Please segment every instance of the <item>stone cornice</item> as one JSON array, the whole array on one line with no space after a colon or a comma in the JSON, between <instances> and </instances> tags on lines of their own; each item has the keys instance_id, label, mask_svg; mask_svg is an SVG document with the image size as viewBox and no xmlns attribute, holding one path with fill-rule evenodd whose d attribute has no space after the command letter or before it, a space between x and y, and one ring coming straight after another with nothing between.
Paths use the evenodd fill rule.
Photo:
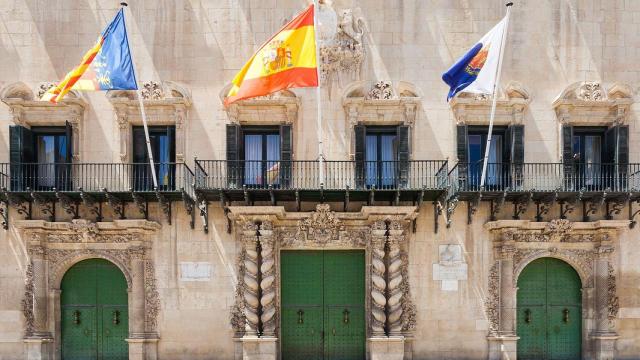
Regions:
<instances>
[{"instance_id":1,"label":"stone cornice","mask_svg":"<svg viewBox=\"0 0 640 360\"><path fill-rule=\"evenodd\" d=\"M344 92L342 103L348 123L352 126L360 124L367 125L394 125L401 124L412 126L415 122L421 100L418 90L412 84L405 82L399 82L393 85L391 82L381 81L374 84L363 81L358 81L349 85Z\"/></svg>"},{"instance_id":2,"label":"stone cornice","mask_svg":"<svg viewBox=\"0 0 640 360\"><path fill-rule=\"evenodd\" d=\"M499 220L485 223L484 225L485 229L492 231L506 229L529 230L544 230L548 226L549 222L537 222L526 220ZM628 220L597 220L599 221L587 222L571 222L572 228L574 230L589 230L612 229L621 229L628 228L629 222Z\"/></svg>"},{"instance_id":3,"label":"stone cornice","mask_svg":"<svg viewBox=\"0 0 640 360\"><path fill-rule=\"evenodd\" d=\"M556 113L558 119L562 124L575 125L597 125L597 126L617 124L627 124L631 105L633 104L633 93L631 89L628 85L618 83L607 85L594 81L587 82L577 82L570 85L554 100L552 106Z\"/></svg>"},{"instance_id":4,"label":"stone cornice","mask_svg":"<svg viewBox=\"0 0 640 360\"><path fill-rule=\"evenodd\" d=\"M297 121L301 100L292 92L288 90L283 90L278 92L264 96L237 101L225 107L229 120L233 123L254 125L258 124L263 125L269 125L292 124ZM230 86L230 84L221 90L220 98L223 103Z\"/></svg>"},{"instance_id":5,"label":"stone cornice","mask_svg":"<svg viewBox=\"0 0 640 360\"><path fill-rule=\"evenodd\" d=\"M519 83L515 82L511 82L499 92L496 104L496 110L494 122L497 125L503 125L522 124L524 120L524 113L531 100L529 92ZM492 103L491 97L485 95L477 94L460 93L450 101L450 106L453 112L457 124L476 125L488 125Z\"/></svg>"},{"instance_id":6,"label":"stone cornice","mask_svg":"<svg viewBox=\"0 0 640 360\"><path fill-rule=\"evenodd\" d=\"M416 206L363 206L360 212L333 212L336 218L342 221L366 222L371 222L388 219L404 221L409 221L415 219L418 215ZM258 220L279 222L296 221L303 220L312 216L313 212L287 212L283 206L228 206L230 219L237 220Z\"/></svg>"}]
</instances>

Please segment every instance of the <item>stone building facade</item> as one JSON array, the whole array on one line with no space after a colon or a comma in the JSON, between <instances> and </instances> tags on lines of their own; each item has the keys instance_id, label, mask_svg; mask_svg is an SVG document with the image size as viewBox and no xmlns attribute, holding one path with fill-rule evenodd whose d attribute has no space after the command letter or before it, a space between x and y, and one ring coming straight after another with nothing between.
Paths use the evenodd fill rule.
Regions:
<instances>
[{"instance_id":1,"label":"stone building facade","mask_svg":"<svg viewBox=\"0 0 640 360\"><path fill-rule=\"evenodd\" d=\"M118 1L0 1L0 189L0 359L71 359L78 354L127 354L132 359L274 359L351 353L354 359L502 359L529 358L640 359L640 249L636 244L640 194L637 102L640 73L640 3L635 0L516 2L513 8L496 111L496 129L503 151L492 152L488 186L480 192L474 145L487 130L491 97L460 95L448 102L441 74L504 15L504 5L496 1L335 0L322 5L322 120L326 180L320 185L317 156L316 99L315 89L295 89L223 106L233 76L259 45L309 3L305 0L135 1L127 9L127 26L141 92L70 93L60 106L38 101L39 96L74 66L118 8ZM150 187L139 146L141 119L137 96L142 96L154 135L169 142L158 189ZM86 288L98 293L114 286L120 283L127 292L89 305L72 297ZM45 163L46 147L36 147L47 135L64 142L56 159ZM254 159L248 136L277 139L277 145L263 145L261 159ZM73 275L96 268L94 284L73 281ZM319 305L308 299L317 292L329 300ZM112 344L109 338L119 330L124 335ZM530 329L560 333L543 337ZM106 270L119 274L106 280Z\"/></svg>"}]
</instances>

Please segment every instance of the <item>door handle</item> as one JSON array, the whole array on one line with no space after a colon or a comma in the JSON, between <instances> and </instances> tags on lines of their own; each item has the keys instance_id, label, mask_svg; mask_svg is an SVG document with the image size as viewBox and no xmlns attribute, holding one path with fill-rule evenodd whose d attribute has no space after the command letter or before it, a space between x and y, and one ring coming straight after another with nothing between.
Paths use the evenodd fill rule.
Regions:
<instances>
[{"instance_id":1,"label":"door handle","mask_svg":"<svg viewBox=\"0 0 640 360\"><path fill-rule=\"evenodd\" d=\"M332 330L333 337L334 336L336 336L336 333L335 326Z\"/></svg>"},{"instance_id":2,"label":"door handle","mask_svg":"<svg viewBox=\"0 0 640 360\"><path fill-rule=\"evenodd\" d=\"M300 309L299 311L298 309L297 315L298 313L298 318L297 323L299 324L303 324L304 320L303 318L304 312L304 311Z\"/></svg>"},{"instance_id":3,"label":"door handle","mask_svg":"<svg viewBox=\"0 0 640 360\"><path fill-rule=\"evenodd\" d=\"M119 315L120 317L120 312L118 310L114 310L116 311L113 311L112 322L114 325L118 325L120 322Z\"/></svg>"},{"instance_id":4,"label":"door handle","mask_svg":"<svg viewBox=\"0 0 640 360\"><path fill-rule=\"evenodd\" d=\"M349 317L350 311L349 313L348 309L344 309L343 314L343 322L346 324L350 323L349 322Z\"/></svg>"},{"instance_id":5,"label":"door handle","mask_svg":"<svg viewBox=\"0 0 640 360\"><path fill-rule=\"evenodd\" d=\"M563 322L565 323L569 323L569 309L565 308L563 311Z\"/></svg>"},{"instance_id":6,"label":"door handle","mask_svg":"<svg viewBox=\"0 0 640 360\"><path fill-rule=\"evenodd\" d=\"M80 316L81 314L79 310L74 310L72 314L73 322L75 325L79 325L80 323Z\"/></svg>"},{"instance_id":7,"label":"door handle","mask_svg":"<svg viewBox=\"0 0 640 360\"><path fill-rule=\"evenodd\" d=\"M88 329L84 329L83 334L88 337L89 336L91 335L91 331Z\"/></svg>"},{"instance_id":8,"label":"door handle","mask_svg":"<svg viewBox=\"0 0 640 360\"><path fill-rule=\"evenodd\" d=\"M525 323L530 323L532 320L532 313L530 309L525 309Z\"/></svg>"}]
</instances>

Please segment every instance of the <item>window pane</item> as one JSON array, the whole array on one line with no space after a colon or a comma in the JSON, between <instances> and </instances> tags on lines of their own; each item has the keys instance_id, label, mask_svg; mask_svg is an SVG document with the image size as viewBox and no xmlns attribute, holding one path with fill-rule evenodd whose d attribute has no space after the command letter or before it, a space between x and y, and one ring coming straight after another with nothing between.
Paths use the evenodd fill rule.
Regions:
<instances>
[{"instance_id":1,"label":"window pane","mask_svg":"<svg viewBox=\"0 0 640 360\"><path fill-rule=\"evenodd\" d=\"M585 159L586 185L593 185L600 184L601 162L601 136L585 136Z\"/></svg>"},{"instance_id":2,"label":"window pane","mask_svg":"<svg viewBox=\"0 0 640 360\"><path fill-rule=\"evenodd\" d=\"M487 162L489 163L487 165L486 182L489 185L498 185L500 184L502 165L502 135L492 135L489 154Z\"/></svg>"},{"instance_id":3,"label":"window pane","mask_svg":"<svg viewBox=\"0 0 640 360\"><path fill-rule=\"evenodd\" d=\"M369 186L375 185L377 181L377 162L376 164L378 154L377 143L378 137L374 135L366 135L366 159L365 166L366 176L365 174L366 185Z\"/></svg>"},{"instance_id":4,"label":"window pane","mask_svg":"<svg viewBox=\"0 0 640 360\"><path fill-rule=\"evenodd\" d=\"M55 187L55 166L54 168L56 154L55 147L55 136L47 135L42 136L37 136L36 141L37 163L38 161L37 169L37 173L32 175L37 175L37 185L43 187Z\"/></svg>"},{"instance_id":5,"label":"window pane","mask_svg":"<svg viewBox=\"0 0 640 360\"><path fill-rule=\"evenodd\" d=\"M261 169L261 161L263 157L262 150L262 135L250 135L248 134L244 136L245 162L245 184L262 184Z\"/></svg>"},{"instance_id":6,"label":"window pane","mask_svg":"<svg viewBox=\"0 0 640 360\"><path fill-rule=\"evenodd\" d=\"M280 176L280 134L271 134L266 136L267 148L266 161L267 159L266 170L267 184L275 185L279 184Z\"/></svg>"},{"instance_id":7,"label":"window pane","mask_svg":"<svg viewBox=\"0 0 640 360\"><path fill-rule=\"evenodd\" d=\"M381 135L381 154L380 152L381 160L381 186L391 186L394 184L395 174L396 146L396 135Z\"/></svg>"},{"instance_id":8,"label":"window pane","mask_svg":"<svg viewBox=\"0 0 640 360\"><path fill-rule=\"evenodd\" d=\"M580 162L581 144L581 137L579 136L573 136L573 148L574 160Z\"/></svg>"}]
</instances>

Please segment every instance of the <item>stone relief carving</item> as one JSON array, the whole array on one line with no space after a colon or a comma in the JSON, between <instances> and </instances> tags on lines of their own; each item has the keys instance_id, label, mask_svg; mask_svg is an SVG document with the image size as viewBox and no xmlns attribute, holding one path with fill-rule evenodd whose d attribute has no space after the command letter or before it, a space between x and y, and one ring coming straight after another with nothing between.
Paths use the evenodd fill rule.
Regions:
<instances>
[{"instance_id":1,"label":"stone relief carving","mask_svg":"<svg viewBox=\"0 0 640 360\"><path fill-rule=\"evenodd\" d=\"M616 278L614 268L609 263L608 266L607 291L607 300L608 318L610 322L612 327L614 321L618 315L619 309L619 299L617 295L616 282Z\"/></svg>"},{"instance_id":2,"label":"stone relief carving","mask_svg":"<svg viewBox=\"0 0 640 360\"><path fill-rule=\"evenodd\" d=\"M400 244L403 240L403 235L390 235L388 238L388 254L387 252L388 261L387 278L388 276L387 293L388 319L389 333L393 335L397 335L401 333L402 329L402 315L403 311L402 306L403 298L404 294L400 286L403 280L402 273L403 262L401 256Z\"/></svg>"},{"instance_id":3,"label":"stone relief carving","mask_svg":"<svg viewBox=\"0 0 640 360\"><path fill-rule=\"evenodd\" d=\"M245 275L245 268L244 264L246 259L246 254L244 251L240 251L237 257L236 262L238 270L237 277L239 280L236 285L235 294L235 300L230 313L230 323L237 337L238 336L244 333L246 321L245 313L244 292L244 284L243 280Z\"/></svg>"},{"instance_id":4,"label":"stone relief carving","mask_svg":"<svg viewBox=\"0 0 640 360\"><path fill-rule=\"evenodd\" d=\"M276 293L276 289L275 285L276 279L276 272L274 248L275 242L273 231L273 226L271 222L265 221L260 225L260 235L261 255L262 261L260 265L261 276L262 276L260 284L261 294L260 302L262 307L261 319L263 335L270 336L275 336L277 324Z\"/></svg>"},{"instance_id":5,"label":"stone relief carving","mask_svg":"<svg viewBox=\"0 0 640 360\"><path fill-rule=\"evenodd\" d=\"M244 303L245 333L256 335L258 334L260 318L258 313L259 303L259 287L258 278L259 274L257 244L257 233L258 225L247 221L243 227L242 241L244 256L244 275L242 279L242 286Z\"/></svg>"},{"instance_id":6,"label":"stone relief carving","mask_svg":"<svg viewBox=\"0 0 640 360\"><path fill-rule=\"evenodd\" d=\"M33 264L30 262L27 266L25 274L25 289L24 296L21 302L21 306L23 315L25 319L25 336L31 336L33 333L35 324L34 311L33 313L34 301L34 293Z\"/></svg>"},{"instance_id":7,"label":"stone relief carving","mask_svg":"<svg viewBox=\"0 0 640 360\"><path fill-rule=\"evenodd\" d=\"M298 225L298 237L304 237L306 243L307 239L312 239L319 245L323 245L332 240L337 240L341 223L336 217L334 212L331 211L329 204L318 204L316 207L316 211L308 218L299 222Z\"/></svg>"},{"instance_id":8,"label":"stone relief carving","mask_svg":"<svg viewBox=\"0 0 640 360\"><path fill-rule=\"evenodd\" d=\"M402 301L402 313L401 317L402 329L403 332L412 332L415 328L417 324L417 309L412 300L411 291L409 280L408 254L402 250L401 255L402 264L401 270L402 280L400 286L403 294Z\"/></svg>"},{"instance_id":9,"label":"stone relief carving","mask_svg":"<svg viewBox=\"0 0 640 360\"><path fill-rule=\"evenodd\" d=\"M143 83L141 93L143 99L148 100L159 100L164 97L164 93L161 84L155 81L150 81Z\"/></svg>"},{"instance_id":10,"label":"stone relief carving","mask_svg":"<svg viewBox=\"0 0 640 360\"><path fill-rule=\"evenodd\" d=\"M566 261L571 265L575 267L577 271L581 274L586 283L583 284L583 287L592 287L593 279L593 271L592 266L594 259L594 254L592 250L578 249L563 249L551 248L550 250L542 249L517 249L514 255L514 287L516 286L517 276L524 268L530 262L537 258L550 256L559 258Z\"/></svg>"},{"instance_id":11,"label":"stone relief carving","mask_svg":"<svg viewBox=\"0 0 640 360\"><path fill-rule=\"evenodd\" d=\"M40 83L37 89L37 99L41 99L44 94L51 88L55 86L55 84L51 82L42 82L44 83Z\"/></svg>"},{"instance_id":12,"label":"stone relief carving","mask_svg":"<svg viewBox=\"0 0 640 360\"><path fill-rule=\"evenodd\" d=\"M607 241L610 236L606 233L597 234L592 232L578 232L573 230L573 224L569 221L565 219L555 219L548 222L544 230L540 231L527 231L507 230L501 233L503 241L526 242L551 242L574 243L602 241Z\"/></svg>"},{"instance_id":13,"label":"stone relief carving","mask_svg":"<svg viewBox=\"0 0 640 360\"><path fill-rule=\"evenodd\" d=\"M492 335L496 335L499 329L500 295L499 293L500 289L500 264L496 261L489 271L488 292L488 296L485 305L486 313L489 323L489 333Z\"/></svg>"},{"instance_id":14,"label":"stone relief carving","mask_svg":"<svg viewBox=\"0 0 640 360\"><path fill-rule=\"evenodd\" d=\"M147 331L155 331L157 324L157 319L160 309L160 301L159 294L157 290L154 265L151 261L145 261L144 267L145 305L145 312L144 317Z\"/></svg>"},{"instance_id":15,"label":"stone relief carving","mask_svg":"<svg viewBox=\"0 0 640 360\"><path fill-rule=\"evenodd\" d=\"M391 83L387 81L380 81L375 83L370 90L367 95L366 99L379 100L388 100L394 98L393 89Z\"/></svg>"},{"instance_id":16,"label":"stone relief carving","mask_svg":"<svg viewBox=\"0 0 640 360\"><path fill-rule=\"evenodd\" d=\"M578 89L577 94L576 93L578 99L586 101L601 101L605 100L605 95L599 82L595 82L591 81L592 82L583 82Z\"/></svg>"},{"instance_id":17,"label":"stone relief carving","mask_svg":"<svg viewBox=\"0 0 640 360\"><path fill-rule=\"evenodd\" d=\"M337 77L339 81L341 74L349 75L353 79L359 79L363 62L365 58L365 52L363 44L363 38L365 27L363 18L354 14L353 9L345 9L339 12L339 17L329 4L325 4L322 11L331 12L329 16L338 17L337 24L336 35L332 38L325 39L320 47L321 69L321 77L323 82L330 82Z\"/></svg>"},{"instance_id":18,"label":"stone relief carving","mask_svg":"<svg viewBox=\"0 0 640 360\"><path fill-rule=\"evenodd\" d=\"M372 226L371 249L371 287L370 291L371 295L371 314L370 325L373 336L381 336L385 335L385 327L387 319L385 308L387 304L385 292L387 287L387 283L385 278L386 274L385 256L386 234L386 225L384 221L376 221Z\"/></svg>"}]
</instances>

